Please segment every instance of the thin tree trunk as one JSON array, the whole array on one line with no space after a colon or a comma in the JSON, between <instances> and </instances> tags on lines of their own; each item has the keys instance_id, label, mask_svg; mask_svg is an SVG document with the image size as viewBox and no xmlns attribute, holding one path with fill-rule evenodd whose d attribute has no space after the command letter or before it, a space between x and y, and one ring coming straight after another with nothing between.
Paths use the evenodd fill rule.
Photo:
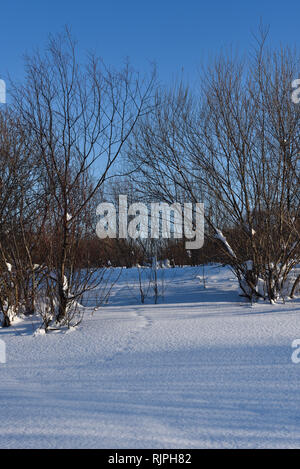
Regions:
<instances>
[{"instance_id":1,"label":"thin tree trunk","mask_svg":"<svg viewBox=\"0 0 300 469\"><path fill-rule=\"evenodd\" d=\"M295 281L292 288L290 295L291 298L295 298L294 297L296 290L296 289L300 283L300 276L299 274Z\"/></svg>"}]
</instances>

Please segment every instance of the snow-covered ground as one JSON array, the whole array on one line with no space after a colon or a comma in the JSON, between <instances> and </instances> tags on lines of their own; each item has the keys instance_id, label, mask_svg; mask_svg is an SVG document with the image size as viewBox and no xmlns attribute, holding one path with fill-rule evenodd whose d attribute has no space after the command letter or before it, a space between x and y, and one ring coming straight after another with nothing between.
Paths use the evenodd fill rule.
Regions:
<instances>
[{"instance_id":1,"label":"snow-covered ground","mask_svg":"<svg viewBox=\"0 0 300 469\"><path fill-rule=\"evenodd\" d=\"M124 270L113 290L109 303L94 313L87 307L83 323L74 331L32 335L37 322L26 319L7 329L0 329L0 338L7 343L7 364L0 364L0 448L263 448L272 447L291 448L300 446L300 366L291 362L292 341L300 336L300 305L299 298L282 305L257 304L251 307L238 297L236 282L228 269L212 267L206 270L207 288L203 289L196 276L202 274L201 268L165 269L159 271L163 278L164 295L155 306L150 296L142 306L139 301L137 269ZM88 304L92 305L94 298L90 298Z\"/></svg>"}]
</instances>

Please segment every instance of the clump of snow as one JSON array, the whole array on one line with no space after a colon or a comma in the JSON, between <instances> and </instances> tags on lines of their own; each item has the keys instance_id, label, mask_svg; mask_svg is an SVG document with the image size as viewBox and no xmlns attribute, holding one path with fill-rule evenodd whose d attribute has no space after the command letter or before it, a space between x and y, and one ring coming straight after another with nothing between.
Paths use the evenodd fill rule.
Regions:
<instances>
[{"instance_id":1,"label":"clump of snow","mask_svg":"<svg viewBox=\"0 0 300 469\"><path fill-rule=\"evenodd\" d=\"M228 242L226 238L223 234L221 230L217 229L216 230L215 238L220 240L226 248L229 253L232 257L236 258L236 256L234 252Z\"/></svg>"},{"instance_id":2,"label":"clump of snow","mask_svg":"<svg viewBox=\"0 0 300 469\"><path fill-rule=\"evenodd\" d=\"M43 328L39 328L37 329L36 329L33 335L34 337L42 335L45 335L46 333L45 329Z\"/></svg>"}]
</instances>

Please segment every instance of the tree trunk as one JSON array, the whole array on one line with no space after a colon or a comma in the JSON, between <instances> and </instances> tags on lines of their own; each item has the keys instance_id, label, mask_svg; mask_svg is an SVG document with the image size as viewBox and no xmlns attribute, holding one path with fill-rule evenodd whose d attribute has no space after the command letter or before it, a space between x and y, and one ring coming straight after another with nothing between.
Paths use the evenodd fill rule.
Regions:
<instances>
[{"instance_id":1,"label":"tree trunk","mask_svg":"<svg viewBox=\"0 0 300 469\"><path fill-rule=\"evenodd\" d=\"M291 298L295 298L294 297L296 290L297 286L300 284L300 276L299 274L295 281L292 288L290 295Z\"/></svg>"},{"instance_id":2,"label":"tree trunk","mask_svg":"<svg viewBox=\"0 0 300 469\"><path fill-rule=\"evenodd\" d=\"M8 315L6 314L5 313L4 318L2 323L2 327L9 327L11 326L11 322Z\"/></svg>"}]
</instances>

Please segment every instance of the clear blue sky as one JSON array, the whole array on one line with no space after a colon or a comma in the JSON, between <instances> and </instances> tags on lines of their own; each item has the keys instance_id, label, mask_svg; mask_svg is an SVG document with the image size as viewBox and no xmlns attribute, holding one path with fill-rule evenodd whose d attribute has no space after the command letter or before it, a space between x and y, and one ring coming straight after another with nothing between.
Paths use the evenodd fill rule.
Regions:
<instances>
[{"instance_id":1,"label":"clear blue sky","mask_svg":"<svg viewBox=\"0 0 300 469\"><path fill-rule=\"evenodd\" d=\"M65 24L69 25L74 36L78 41L82 52L91 50L102 56L105 62L117 65L127 56L138 69L146 68L148 61L155 61L158 66L159 75L165 83L181 75L182 68L192 83L196 76L199 64L216 53L223 46L237 46L242 53L254 43L250 33L256 31L261 18L264 24L270 24L270 41L276 44L281 43L300 44L300 0L159 0L50 0L2 0L0 7L0 78L5 78L8 71L13 78L22 78L23 64L22 54L37 46L44 47L48 34L61 31Z\"/></svg>"}]
</instances>

